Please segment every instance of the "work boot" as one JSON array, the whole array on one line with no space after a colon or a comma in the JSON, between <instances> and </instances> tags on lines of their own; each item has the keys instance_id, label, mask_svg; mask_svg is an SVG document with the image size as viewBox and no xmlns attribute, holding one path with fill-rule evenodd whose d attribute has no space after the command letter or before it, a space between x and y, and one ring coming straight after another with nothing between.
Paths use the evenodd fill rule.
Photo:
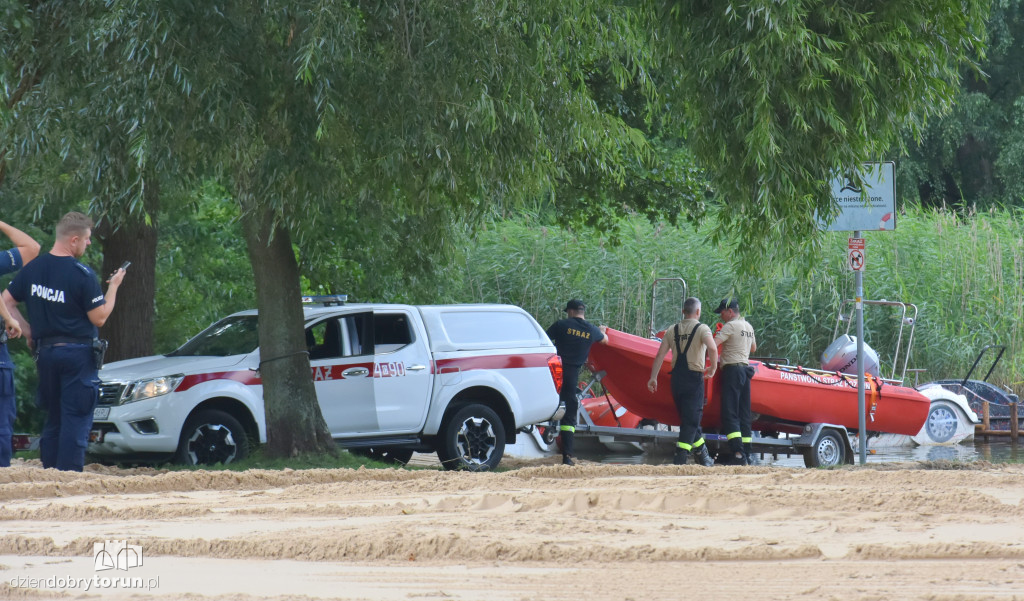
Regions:
<instances>
[{"instance_id":1,"label":"work boot","mask_svg":"<svg viewBox=\"0 0 1024 601\"><path fill-rule=\"evenodd\" d=\"M574 457L574 432L570 431L561 431L560 435L561 441L561 449L563 456Z\"/></svg>"},{"instance_id":2,"label":"work boot","mask_svg":"<svg viewBox=\"0 0 1024 601\"><path fill-rule=\"evenodd\" d=\"M563 455L562 462L563 465L571 466L575 466L576 465L575 461L573 457L568 455Z\"/></svg>"},{"instance_id":3,"label":"work boot","mask_svg":"<svg viewBox=\"0 0 1024 601\"><path fill-rule=\"evenodd\" d=\"M695 453L694 452L695 463L707 467L711 467L714 465L714 461L711 457L706 445L701 445Z\"/></svg>"},{"instance_id":4,"label":"work boot","mask_svg":"<svg viewBox=\"0 0 1024 601\"><path fill-rule=\"evenodd\" d=\"M745 455L743 451L742 441L738 438L733 438L728 441L729 449L729 453L726 457L727 465L746 465Z\"/></svg>"},{"instance_id":5,"label":"work boot","mask_svg":"<svg viewBox=\"0 0 1024 601\"><path fill-rule=\"evenodd\" d=\"M687 450L677 447L674 452L673 461L673 465L684 465L688 463L690 454Z\"/></svg>"},{"instance_id":6,"label":"work boot","mask_svg":"<svg viewBox=\"0 0 1024 601\"><path fill-rule=\"evenodd\" d=\"M743 452L745 461L745 465L754 465L754 462L752 448L752 443L744 442L743 445Z\"/></svg>"}]
</instances>

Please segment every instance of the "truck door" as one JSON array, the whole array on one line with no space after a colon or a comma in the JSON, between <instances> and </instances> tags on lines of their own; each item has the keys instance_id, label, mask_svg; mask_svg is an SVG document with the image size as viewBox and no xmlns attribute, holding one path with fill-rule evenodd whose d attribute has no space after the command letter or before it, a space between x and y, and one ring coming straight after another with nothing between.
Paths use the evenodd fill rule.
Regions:
<instances>
[{"instance_id":1,"label":"truck door","mask_svg":"<svg viewBox=\"0 0 1024 601\"><path fill-rule=\"evenodd\" d=\"M331 434L336 438L361 433L374 433L380 430L377 420L377 412L374 401L372 313L367 312L329 317L306 328L306 335L312 374L321 411Z\"/></svg>"},{"instance_id":2,"label":"truck door","mask_svg":"<svg viewBox=\"0 0 1024 601\"><path fill-rule=\"evenodd\" d=\"M429 401L432 380L430 351L426 340L419 338L413 325L413 316L402 310L374 312L374 342L375 348L373 385L378 423L382 432L398 433L418 431L425 418Z\"/></svg>"}]
</instances>

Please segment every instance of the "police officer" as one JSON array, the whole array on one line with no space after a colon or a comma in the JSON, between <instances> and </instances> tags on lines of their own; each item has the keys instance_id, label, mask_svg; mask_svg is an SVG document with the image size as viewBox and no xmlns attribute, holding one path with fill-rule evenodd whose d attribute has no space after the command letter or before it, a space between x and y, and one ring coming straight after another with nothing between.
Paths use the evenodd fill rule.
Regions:
<instances>
[{"instance_id":1,"label":"police officer","mask_svg":"<svg viewBox=\"0 0 1024 601\"><path fill-rule=\"evenodd\" d=\"M751 420L750 381L752 374L749 370L749 355L757 349L753 327L740 316L738 301L734 298L728 298L721 301L715 312L720 315L723 325L715 338L722 364L721 391L721 415L722 423L735 464L747 465L751 464Z\"/></svg>"},{"instance_id":2,"label":"police officer","mask_svg":"<svg viewBox=\"0 0 1024 601\"><path fill-rule=\"evenodd\" d=\"M31 327L31 336L37 356L37 369L39 377L38 404L48 412L40 440L41 459L44 467L70 471L82 471L93 414L98 398L97 328L104 324L113 310L117 291L126 273L121 268L110 277L106 297L93 271L78 261L91 243L92 221L82 213L70 212L57 223L55 244L49 253L41 256L20 271L4 293L4 299L25 303Z\"/></svg>"},{"instance_id":3,"label":"police officer","mask_svg":"<svg viewBox=\"0 0 1024 601\"><path fill-rule=\"evenodd\" d=\"M579 373L588 356L591 345L598 341L607 344L606 327L594 325L585 320L585 305L581 300L573 299L568 301L564 310L567 314L567 318L557 321L548 328L547 334L554 344L563 364L563 380L559 399L565 404L566 410L560 426L563 461L565 465L575 465L574 448L574 436L579 406L577 395Z\"/></svg>"},{"instance_id":4,"label":"police officer","mask_svg":"<svg viewBox=\"0 0 1024 601\"><path fill-rule=\"evenodd\" d=\"M698 298L688 297L683 304L683 319L664 334L661 344L655 358L647 386L652 393L657 391L657 377L666 355L672 349L671 392L680 420L679 436L674 454L674 465L686 465L691 453L699 464L710 467L713 463L703 437L700 425L705 397L704 380L713 377L717 369L718 353L709 327L699 321L701 313L701 304ZM705 361L710 354L710 362Z\"/></svg>"},{"instance_id":5,"label":"police officer","mask_svg":"<svg viewBox=\"0 0 1024 601\"><path fill-rule=\"evenodd\" d=\"M14 384L14 366L7 348L6 341L1 341L0 346L0 467L9 467L12 455L12 443L13 429L17 414ZM28 235L0 220L0 232L7 236L15 247L0 253L0 275L14 272L38 256L40 245ZM4 320L6 336L17 339L22 333L21 318L16 309L12 310L6 303L0 302L0 316Z\"/></svg>"}]
</instances>

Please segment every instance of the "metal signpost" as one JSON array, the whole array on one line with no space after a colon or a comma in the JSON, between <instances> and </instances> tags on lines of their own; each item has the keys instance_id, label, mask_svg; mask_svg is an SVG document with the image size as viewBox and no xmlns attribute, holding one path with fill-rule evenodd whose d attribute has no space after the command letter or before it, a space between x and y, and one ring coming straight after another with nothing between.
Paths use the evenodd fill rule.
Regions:
<instances>
[{"instance_id":1,"label":"metal signpost","mask_svg":"<svg viewBox=\"0 0 1024 601\"><path fill-rule=\"evenodd\" d=\"M858 446L861 466L866 464L867 452L865 401L864 348L863 335L863 274L866 262L865 245L861 230L892 231L896 227L894 175L894 162L866 163L862 174L863 188L857 186L847 177L837 177L832 180L832 199L839 207L840 213L831 223L821 223L821 228L830 231L853 231L853 237L849 238L847 251L848 267L855 273L855 300L857 351L858 401Z\"/></svg>"}]
</instances>

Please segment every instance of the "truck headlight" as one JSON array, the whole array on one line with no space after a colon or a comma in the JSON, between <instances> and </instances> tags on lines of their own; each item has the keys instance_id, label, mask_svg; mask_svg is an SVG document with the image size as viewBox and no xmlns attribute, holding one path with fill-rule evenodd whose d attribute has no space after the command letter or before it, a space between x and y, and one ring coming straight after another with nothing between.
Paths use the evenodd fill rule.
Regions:
<instances>
[{"instance_id":1,"label":"truck headlight","mask_svg":"<svg viewBox=\"0 0 1024 601\"><path fill-rule=\"evenodd\" d=\"M122 402L127 403L153 398L173 392L183 379L185 375L179 374L180 375L165 376L137 381L132 387L131 391Z\"/></svg>"}]
</instances>

